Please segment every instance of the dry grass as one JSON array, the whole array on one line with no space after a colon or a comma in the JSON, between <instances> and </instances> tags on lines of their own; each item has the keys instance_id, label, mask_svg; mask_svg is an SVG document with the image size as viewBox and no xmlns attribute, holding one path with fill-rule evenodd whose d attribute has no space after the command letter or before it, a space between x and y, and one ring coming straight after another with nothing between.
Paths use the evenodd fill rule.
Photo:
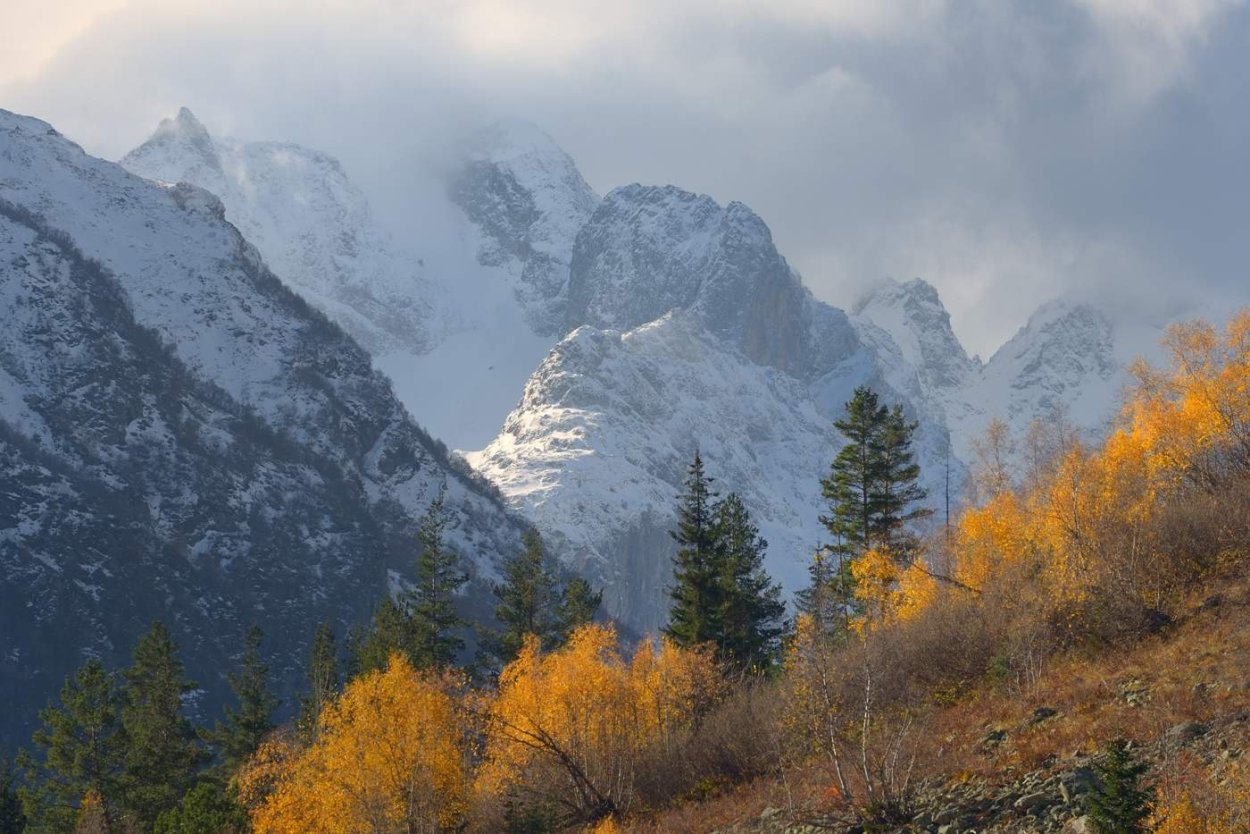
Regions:
<instances>
[{"instance_id":1,"label":"dry grass","mask_svg":"<svg viewBox=\"0 0 1250 834\"><path fill-rule=\"evenodd\" d=\"M1127 646L1100 650L1082 649L1049 659L1034 684L1006 686L985 681L963 691L953 705L932 705L923 718L930 734L923 776L946 784L973 778L996 782L1059 764L1078 753L1091 754L1115 737L1128 737L1145 743L1163 739L1171 728L1189 721L1216 725L1240 714L1250 714L1250 581L1226 578L1209 587L1218 588L1219 604L1210 603L1209 593L1194 595L1182 608L1184 614L1165 631ZM745 830L768 807L800 819L837 805L824 768L813 766L790 772L785 778L759 779L703 801L687 802L629 822L621 830L638 834L702 834L714 830ZM1199 761L1190 751L1162 749L1168 766L1157 768L1164 797L1189 793L1215 803L1220 783L1250 779L1236 758ZM988 732L1004 730L1007 738L993 747L984 744ZM1033 713L1041 707L1057 711L1055 716L1036 722Z\"/></svg>"}]
</instances>

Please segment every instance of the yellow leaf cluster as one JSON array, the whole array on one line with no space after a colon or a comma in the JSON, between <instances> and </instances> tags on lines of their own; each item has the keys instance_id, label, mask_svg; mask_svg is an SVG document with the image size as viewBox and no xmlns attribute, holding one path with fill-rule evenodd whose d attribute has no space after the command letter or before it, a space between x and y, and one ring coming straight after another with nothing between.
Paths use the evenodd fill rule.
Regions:
<instances>
[{"instance_id":1,"label":"yellow leaf cluster","mask_svg":"<svg viewBox=\"0 0 1250 834\"><path fill-rule=\"evenodd\" d=\"M479 779L479 789L502 796L522 784L542 784L584 813L626 810L632 798L640 761L645 752L677 741L719 687L720 676L711 655L705 651L682 649L664 640L658 648L644 643L629 661L621 654L614 628L592 624L577 629L563 648L547 654L541 653L536 640L529 640L518 656L501 674L498 691L489 708L486 755Z\"/></svg>"},{"instance_id":2,"label":"yellow leaf cluster","mask_svg":"<svg viewBox=\"0 0 1250 834\"><path fill-rule=\"evenodd\" d=\"M355 679L322 715L320 734L305 751L268 749L252 764L244 781L244 795L259 793L264 797L251 813L256 834L380 832L438 832L458 829L468 808L469 782L456 703L442 681L416 672L402 656L393 655L386 669Z\"/></svg>"},{"instance_id":3,"label":"yellow leaf cluster","mask_svg":"<svg viewBox=\"0 0 1250 834\"><path fill-rule=\"evenodd\" d=\"M1222 335L1203 321L1172 328L1164 343L1170 355L1169 369L1160 372L1140 363L1134 368L1138 383L1124 403L1119 424L1100 448L1090 450L1071 440L1058 450L1046 477L1029 481L1026 488L989 490L984 504L965 510L956 521L953 539L955 580L978 592L1023 565L1037 565L1050 596L1057 601L1081 601L1094 583L1116 571L1130 588L1132 573L1158 556L1150 529L1173 494L1186 486L1210 484L1229 471L1250 472L1250 311L1236 315ZM1143 596L1159 591L1139 588ZM1008 445L998 437L994 448Z\"/></svg>"},{"instance_id":4,"label":"yellow leaf cluster","mask_svg":"<svg viewBox=\"0 0 1250 834\"><path fill-rule=\"evenodd\" d=\"M850 624L857 633L891 622L905 621L915 617L936 599L939 590L937 582L921 561L917 560L906 566L899 565L888 553L871 548L851 562L850 568L854 584L855 595L864 613Z\"/></svg>"},{"instance_id":5,"label":"yellow leaf cluster","mask_svg":"<svg viewBox=\"0 0 1250 834\"><path fill-rule=\"evenodd\" d=\"M1153 830L1158 834L1232 834L1234 828L1225 820L1216 815L1209 814L1203 811L1194 803L1189 794L1185 793L1175 802L1155 813L1158 822Z\"/></svg>"}]
</instances>

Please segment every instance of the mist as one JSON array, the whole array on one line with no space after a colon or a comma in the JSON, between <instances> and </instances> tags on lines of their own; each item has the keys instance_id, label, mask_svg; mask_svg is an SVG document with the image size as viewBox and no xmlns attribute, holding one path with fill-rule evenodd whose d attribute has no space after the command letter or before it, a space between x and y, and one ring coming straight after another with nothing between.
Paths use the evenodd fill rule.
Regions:
<instances>
[{"instance_id":1,"label":"mist","mask_svg":"<svg viewBox=\"0 0 1250 834\"><path fill-rule=\"evenodd\" d=\"M144 140L160 119L187 105L218 135L294 141L338 156L399 240L416 241L426 232L422 202L468 129L497 118L523 118L543 128L572 155L599 193L630 182L665 183L748 204L768 222L780 247L818 297L845 308L879 279L921 277L937 286L968 349L988 357L1040 303L1062 294L1094 298L1111 309L1166 319L1218 305L1244 285L1250 245L1244 200L1250 181L1243 158L1250 136L1250 13L1244 3L1219 0L1070 0L1056 3L903 1L896 3L639 2L609 6L568 2L235 2L76 2L50 18L22 0L0 14L15 48L0 64L0 106L47 120L92 153L115 159Z\"/></svg>"}]
</instances>

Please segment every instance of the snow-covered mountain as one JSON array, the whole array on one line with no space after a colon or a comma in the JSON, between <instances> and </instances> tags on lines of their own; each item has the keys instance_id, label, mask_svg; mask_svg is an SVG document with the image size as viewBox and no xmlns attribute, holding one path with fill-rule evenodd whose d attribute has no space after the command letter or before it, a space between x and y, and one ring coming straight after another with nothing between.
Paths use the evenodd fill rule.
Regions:
<instances>
[{"instance_id":1,"label":"snow-covered mountain","mask_svg":"<svg viewBox=\"0 0 1250 834\"><path fill-rule=\"evenodd\" d=\"M608 608L637 627L655 626L664 612L673 500L695 445L701 446L722 489L742 492L772 544L770 568L791 588L800 586L809 552L821 539L819 482L841 442L831 426L857 384L869 384L920 423L917 446L933 504L943 506L948 481L958 493L973 439L998 415L1017 429L1060 408L1091 434L1104 428L1114 409L1125 362L1134 352L1118 327L1092 306L1060 301L1044 308L986 364L967 355L934 288L922 281L884 282L846 312L815 300L775 247L766 223L743 204L717 202L672 186L627 185L598 198L567 153L536 127L514 122L494 125L467 140L460 168L422 202L422 227L402 231L420 257L420 268L395 268L383 275L411 274L414 309L438 310L425 342L372 342L375 364L390 376L401 399L428 424L464 448L486 447L469 459L553 539L566 563L608 586ZM302 165L298 178L276 173L286 156L317 161L326 156L286 145L215 140L185 111L123 162L150 177L190 180L216 193L284 279L350 330L387 332L373 308L322 303L327 287L352 283L352 274L306 289L285 252L299 251L301 234L334 240L346 217L368 217L367 206L336 165ZM306 194L354 194L359 211L299 209L295 220L284 220L282 206ZM257 180L271 187L263 201L254 196Z\"/></svg>"},{"instance_id":2,"label":"snow-covered mountain","mask_svg":"<svg viewBox=\"0 0 1250 834\"><path fill-rule=\"evenodd\" d=\"M920 279L905 282L885 281L855 304L855 320L870 323L888 334L910 366L916 369L922 397L950 429L956 457L969 461L973 441L982 435L991 419L1002 418L1017 435L1023 432L1031 421L1060 414L1092 439L1102 434L1114 417L1125 381L1128 362L1151 349L1162 329L1147 322L1118 322L1088 303L1058 299L1042 306L1015 335L985 363L969 358L949 326L949 318L934 288Z\"/></svg>"},{"instance_id":3,"label":"snow-covered mountain","mask_svg":"<svg viewBox=\"0 0 1250 834\"><path fill-rule=\"evenodd\" d=\"M123 167L141 176L169 183L188 182L217 195L225 207L226 217L261 253L267 265L292 288L342 326L373 354L404 348L422 354L444 336L446 312L416 258L402 256L374 218L365 196L349 181L340 164L330 156L288 143L243 141L214 138L189 110L183 107L175 118L162 121L150 139L120 160Z\"/></svg>"},{"instance_id":4,"label":"snow-covered mountain","mask_svg":"<svg viewBox=\"0 0 1250 834\"><path fill-rule=\"evenodd\" d=\"M869 384L905 407L921 424L918 446L932 490L945 475L946 433L924 397L915 370L885 331L815 300L778 252L764 221L739 202L722 207L710 198L673 188L633 186L612 190L577 236L570 267L568 321L573 330L543 361L497 439L469 460L499 485L510 501L557 541L570 566L604 585L607 609L641 628L663 624L672 553L675 500L695 449L700 449L721 492L740 492L770 543L768 569L791 591L802 586L811 552L822 539L820 482L842 442L831 424L857 385Z\"/></svg>"},{"instance_id":5,"label":"snow-covered mountain","mask_svg":"<svg viewBox=\"0 0 1250 834\"><path fill-rule=\"evenodd\" d=\"M499 559L518 547L520 524L493 491L415 424L359 344L282 284L235 227L219 199L192 185L159 185L85 153L44 122L0 110L0 305L7 325L0 332L0 633L0 697L10 708L0 720L0 743L12 740L85 652L120 662L140 628L156 616L169 622L209 703L218 703L239 635L250 621L265 628L283 692L289 697L300 676L306 642L320 620L359 621L392 582L412 570L412 522L444 485L452 515L452 540L477 578L475 604Z\"/></svg>"},{"instance_id":6,"label":"snow-covered mountain","mask_svg":"<svg viewBox=\"0 0 1250 834\"><path fill-rule=\"evenodd\" d=\"M532 125L513 121L492 124L468 140L462 167L453 178L448 192L472 227L476 259L481 266L498 269L510 287L529 327L539 336L554 337L562 335L566 317L569 267L575 237L600 201L569 156L546 135Z\"/></svg>"}]
</instances>

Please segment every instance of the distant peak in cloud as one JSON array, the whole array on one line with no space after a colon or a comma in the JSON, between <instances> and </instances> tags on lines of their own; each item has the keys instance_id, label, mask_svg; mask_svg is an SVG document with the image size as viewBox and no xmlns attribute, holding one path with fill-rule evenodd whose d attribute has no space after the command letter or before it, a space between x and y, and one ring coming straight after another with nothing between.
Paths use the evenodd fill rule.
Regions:
<instances>
[{"instance_id":1,"label":"distant peak in cloud","mask_svg":"<svg viewBox=\"0 0 1250 834\"><path fill-rule=\"evenodd\" d=\"M490 123L476 131L466 142L465 149L469 158L479 160L502 161L522 155L556 155L567 158L568 154L552 137L532 122L521 119L501 119Z\"/></svg>"},{"instance_id":2,"label":"distant peak in cloud","mask_svg":"<svg viewBox=\"0 0 1250 834\"><path fill-rule=\"evenodd\" d=\"M127 155L127 159L165 152L173 148L185 148L192 151L209 166L216 169L221 168L217 151L209 131L187 107L181 107L174 119L166 118L161 121L151 136L144 144Z\"/></svg>"}]
</instances>

